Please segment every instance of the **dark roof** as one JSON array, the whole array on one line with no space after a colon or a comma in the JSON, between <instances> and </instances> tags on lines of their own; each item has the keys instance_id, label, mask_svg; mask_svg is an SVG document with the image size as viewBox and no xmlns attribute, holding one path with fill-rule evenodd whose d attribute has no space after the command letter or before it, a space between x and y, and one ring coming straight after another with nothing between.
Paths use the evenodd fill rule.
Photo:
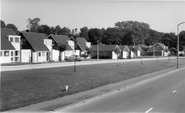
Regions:
<instances>
[{"instance_id":1,"label":"dark roof","mask_svg":"<svg viewBox=\"0 0 185 113\"><path fill-rule=\"evenodd\" d=\"M44 39L48 39L45 34L41 33L37 33L27 32L23 32L21 33L22 35L28 42L32 47L34 51L49 51L49 50L45 45L43 41Z\"/></svg>"},{"instance_id":2,"label":"dark roof","mask_svg":"<svg viewBox=\"0 0 185 113\"><path fill-rule=\"evenodd\" d=\"M6 28L1 28L1 50L15 50L15 49L11 43L11 41L10 43L7 37L7 35L16 35L16 32L15 34L14 30Z\"/></svg>"},{"instance_id":3,"label":"dark roof","mask_svg":"<svg viewBox=\"0 0 185 113\"><path fill-rule=\"evenodd\" d=\"M66 50L73 50L67 43L70 39L68 36L64 35L56 35L50 34L52 35L47 36L50 37L56 42L58 46L62 45L66 45Z\"/></svg>"},{"instance_id":4,"label":"dark roof","mask_svg":"<svg viewBox=\"0 0 185 113\"><path fill-rule=\"evenodd\" d=\"M152 45L148 50L148 52L152 52L153 50L154 47L154 50L160 50L158 49L166 50L167 49L165 45L162 43L156 43ZM155 48L156 45L159 45L160 48Z\"/></svg>"},{"instance_id":5,"label":"dark roof","mask_svg":"<svg viewBox=\"0 0 185 113\"><path fill-rule=\"evenodd\" d=\"M120 47L116 45L101 45L103 44L99 45L99 51L113 51L116 47ZM97 45L92 45L92 49L93 51L97 51Z\"/></svg>"},{"instance_id":6,"label":"dark roof","mask_svg":"<svg viewBox=\"0 0 185 113\"><path fill-rule=\"evenodd\" d=\"M119 45L119 47L121 50L122 51L129 51L129 49L127 45ZM127 49L127 50L124 49L128 48Z\"/></svg>"},{"instance_id":7,"label":"dark roof","mask_svg":"<svg viewBox=\"0 0 185 113\"><path fill-rule=\"evenodd\" d=\"M87 48L86 44L87 40L84 38L79 38L79 37L75 40L77 40L77 44L80 48L81 50L85 51Z\"/></svg>"}]
</instances>

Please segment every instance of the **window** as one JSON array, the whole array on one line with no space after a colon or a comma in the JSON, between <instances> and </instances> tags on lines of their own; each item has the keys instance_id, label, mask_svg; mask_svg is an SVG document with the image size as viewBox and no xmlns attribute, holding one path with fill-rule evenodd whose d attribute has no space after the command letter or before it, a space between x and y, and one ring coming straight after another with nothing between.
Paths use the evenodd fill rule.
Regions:
<instances>
[{"instance_id":1,"label":"window","mask_svg":"<svg viewBox=\"0 0 185 113\"><path fill-rule=\"evenodd\" d=\"M13 42L13 37L10 37L10 42Z\"/></svg>"},{"instance_id":2,"label":"window","mask_svg":"<svg viewBox=\"0 0 185 113\"><path fill-rule=\"evenodd\" d=\"M0 56L2 56L2 51L0 51Z\"/></svg>"},{"instance_id":3,"label":"window","mask_svg":"<svg viewBox=\"0 0 185 113\"><path fill-rule=\"evenodd\" d=\"M26 40L24 39L21 40L22 45L26 45Z\"/></svg>"},{"instance_id":4,"label":"window","mask_svg":"<svg viewBox=\"0 0 185 113\"><path fill-rule=\"evenodd\" d=\"M15 40L15 42L19 42L19 38L16 37Z\"/></svg>"},{"instance_id":5,"label":"window","mask_svg":"<svg viewBox=\"0 0 185 113\"><path fill-rule=\"evenodd\" d=\"M19 57L15 57L15 61L19 61Z\"/></svg>"},{"instance_id":6,"label":"window","mask_svg":"<svg viewBox=\"0 0 185 113\"><path fill-rule=\"evenodd\" d=\"M9 51L4 51L4 56L9 56Z\"/></svg>"},{"instance_id":7,"label":"window","mask_svg":"<svg viewBox=\"0 0 185 113\"><path fill-rule=\"evenodd\" d=\"M11 56L13 56L13 51L11 51Z\"/></svg>"},{"instance_id":8,"label":"window","mask_svg":"<svg viewBox=\"0 0 185 113\"><path fill-rule=\"evenodd\" d=\"M12 56L11 59L12 62L14 60Z\"/></svg>"},{"instance_id":9,"label":"window","mask_svg":"<svg viewBox=\"0 0 185 113\"><path fill-rule=\"evenodd\" d=\"M38 56L40 57L41 56L41 52L38 52Z\"/></svg>"},{"instance_id":10,"label":"window","mask_svg":"<svg viewBox=\"0 0 185 113\"><path fill-rule=\"evenodd\" d=\"M19 55L19 51L15 51L15 56L18 56Z\"/></svg>"}]
</instances>

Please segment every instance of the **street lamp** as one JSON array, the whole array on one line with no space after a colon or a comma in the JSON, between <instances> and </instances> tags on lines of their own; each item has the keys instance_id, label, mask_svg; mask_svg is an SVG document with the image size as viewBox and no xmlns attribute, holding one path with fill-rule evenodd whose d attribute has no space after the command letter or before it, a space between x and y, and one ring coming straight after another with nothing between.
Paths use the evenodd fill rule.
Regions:
<instances>
[{"instance_id":1,"label":"street lamp","mask_svg":"<svg viewBox=\"0 0 185 113\"><path fill-rule=\"evenodd\" d=\"M97 59L99 62L99 40L97 40Z\"/></svg>"},{"instance_id":2,"label":"street lamp","mask_svg":"<svg viewBox=\"0 0 185 113\"><path fill-rule=\"evenodd\" d=\"M182 22L178 24L177 27L177 68L179 68L179 26L184 23L185 23L185 22Z\"/></svg>"}]
</instances>

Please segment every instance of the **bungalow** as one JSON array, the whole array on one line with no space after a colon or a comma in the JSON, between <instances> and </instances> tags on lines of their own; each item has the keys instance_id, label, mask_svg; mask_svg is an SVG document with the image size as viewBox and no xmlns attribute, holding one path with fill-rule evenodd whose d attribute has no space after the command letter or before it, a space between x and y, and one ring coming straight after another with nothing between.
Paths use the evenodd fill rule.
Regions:
<instances>
[{"instance_id":1,"label":"bungalow","mask_svg":"<svg viewBox=\"0 0 185 113\"><path fill-rule=\"evenodd\" d=\"M135 53L136 57L140 57L142 53L142 49L140 44L136 46L135 49Z\"/></svg>"},{"instance_id":2,"label":"bungalow","mask_svg":"<svg viewBox=\"0 0 185 113\"><path fill-rule=\"evenodd\" d=\"M134 46L128 46L129 50L130 50L129 53L129 58L131 58L135 57L135 50Z\"/></svg>"},{"instance_id":3,"label":"bungalow","mask_svg":"<svg viewBox=\"0 0 185 113\"><path fill-rule=\"evenodd\" d=\"M169 52L168 51L168 46L166 46L162 43L157 43L153 45L148 49L149 50L147 51L150 55L151 54L154 56L168 56Z\"/></svg>"},{"instance_id":4,"label":"bungalow","mask_svg":"<svg viewBox=\"0 0 185 113\"><path fill-rule=\"evenodd\" d=\"M129 57L129 51L130 51L128 47L129 46L123 45L119 45L119 47L121 50L121 54L120 58L125 58L125 59Z\"/></svg>"},{"instance_id":5,"label":"bungalow","mask_svg":"<svg viewBox=\"0 0 185 113\"><path fill-rule=\"evenodd\" d=\"M75 47L74 45L74 41L70 40L70 39L68 36L64 35L54 35L52 34L48 36L48 38L53 40L53 45L52 56L54 61L64 61L65 58L73 55L79 55L79 51L74 51Z\"/></svg>"},{"instance_id":6,"label":"bungalow","mask_svg":"<svg viewBox=\"0 0 185 113\"><path fill-rule=\"evenodd\" d=\"M85 38L77 37L76 41L77 39L77 45L80 51L80 56L83 57L83 56L86 57L86 55L88 59L90 59L90 55L89 57L87 51L88 53L88 49L89 51L91 47L91 43L89 42L87 42L87 40Z\"/></svg>"},{"instance_id":7,"label":"bungalow","mask_svg":"<svg viewBox=\"0 0 185 113\"><path fill-rule=\"evenodd\" d=\"M20 62L20 36L16 35L17 34L13 31L15 30L5 28L1 28L1 41L0 56L0 61L1 63L5 63Z\"/></svg>"},{"instance_id":8,"label":"bungalow","mask_svg":"<svg viewBox=\"0 0 185 113\"><path fill-rule=\"evenodd\" d=\"M30 62L36 63L41 62L45 62L49 61L50 57L50 51L44 43L47 38L45 34L41 33L37 33L25 32L21 32L20 35L21 35L22 45L22 50L28 50L30 49L31 51Z\"/></svg>"},{"instance_id":9,"label":"bungalow","mask_svg":"<svg viewBox=\"0 0 185 113\"><path fill-rule=\"evenodd\" d=\"M121 51L118 45L102 45L102 44L98 46L96 45L92 45L92 57L95 57L93 58L97 57L97 51L98 53L100 58L105 58L114 59L118 59L119 55ZM100 48L97 48L98 47Z\"/></svg>"}]
</instances>

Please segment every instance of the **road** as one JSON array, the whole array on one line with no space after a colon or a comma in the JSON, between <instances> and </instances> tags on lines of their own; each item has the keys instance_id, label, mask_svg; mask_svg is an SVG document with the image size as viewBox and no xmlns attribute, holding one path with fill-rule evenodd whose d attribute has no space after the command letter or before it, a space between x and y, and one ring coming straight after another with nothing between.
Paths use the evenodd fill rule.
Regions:
<instances>
[{"instance_id":1,"label":"road","mask_svg":"<svg viewBox=\"0 0 185 113\"><path fill-rule=\"evenodd\" d=\"M148 113L184 113L185 111L185 67L169 72L168 72L159 76L145 80L142 82L136 84L136 85L129 87L126 88L124 87L120 90L115 91L111 93L98 98L91 99L83 103L76 104L75 106L71 106L61 109L59 109L55 112L59 113L78 112L110 112L108 113L117 112L122 112L122 113L126 112L139 113L137 112Z\"/></svg>"},{"instance_id":2,"label":"road","mask_svg":"<svg viewBox=\"0 0 185 113\"><path fill-rule=\"evenodd\" d=\"M74 62L63 62L61 63L51 63L35 64L20 65L12 66L1 66L1 71L12 71L21 70L36 69L44 68L59 67L73 66L74 64ZM102 60L96 61L98 60L92 60L86 61L76 62L76 65L90 65L95 64L110 63L117 63L117 60L113 60L109 59L110 60ZM119 62L130 62L141 61L141 59L123 59L119 60ZM155 60L157 59L155 58L143 58L142 60L144 61ZM169 58L165 57L163 58L159 58L159 60L165 60ZM171 57L171 59L175 59L175 57Z\"/></svg>"}]
</instances>

